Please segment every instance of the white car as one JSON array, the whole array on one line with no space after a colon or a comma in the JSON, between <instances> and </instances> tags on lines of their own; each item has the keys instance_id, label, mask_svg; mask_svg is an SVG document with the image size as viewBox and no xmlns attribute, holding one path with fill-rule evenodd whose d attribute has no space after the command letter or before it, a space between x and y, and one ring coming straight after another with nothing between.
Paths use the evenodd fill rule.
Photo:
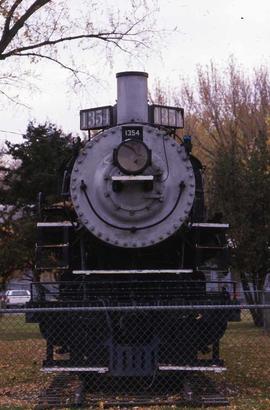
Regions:
<instances>
[{"instance_id":1,"label":"white car","mask_svg":"<svg viewBox=\"0 0 270 410\"><path fill-rule=\"evenodd\" d=\"M25 303L29 302L31 297L30 292L29 290L19 289L17 290L10 290L6 291L6 299L5 301L7 308L14 307L20 307L25 305Z\"/></svg>"}]
</instances>

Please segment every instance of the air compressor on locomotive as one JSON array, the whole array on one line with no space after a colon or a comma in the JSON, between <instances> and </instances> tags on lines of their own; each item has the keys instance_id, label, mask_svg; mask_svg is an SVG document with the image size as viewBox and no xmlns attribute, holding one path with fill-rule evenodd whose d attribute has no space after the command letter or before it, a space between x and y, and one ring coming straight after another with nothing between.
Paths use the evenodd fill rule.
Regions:
<instances>
[{"instance_id":1,"label":"air compressor on locomotive","mask_svg":"<svg viewBox=\"0 0 270 410\"><path fill-rule=\"evenodd\" d=\"M147 104L147 74L143 72L123 72L117 74L117 104L80 111L81 130L101 130L86 142L64 173L62 194L64 199L60 205L44 206L37 227L38 232L36 270L55 270L55 282L33 284L31 307L107 308L107 313L103 310L84 310L56 313L40 313L29 316L29 320L38 322L43 336L47 342L47 356L43 366L48 369L76 370L83 372L102 372L116 377L127 376L150 376L161 370L222 366L217 346L226 329L228 317L218 309L189 311L174 310L160 311L154 307L197 305L225 305L229 298L222 292L207 292L207 272L214 269L224 276L228 271L226 231L228 224L207 221L204 199L202 163L191 153L191 142L189 136L181 139L176 136L176 130L184 127L183 108ZM68 359L54 360L55 349L70 354ZM199 359L199 353L208 351L211 346L213 351L212 358L207 360ZM149 307L149 309L129 312L129 306Z\"/></svg>"}]
</instances>

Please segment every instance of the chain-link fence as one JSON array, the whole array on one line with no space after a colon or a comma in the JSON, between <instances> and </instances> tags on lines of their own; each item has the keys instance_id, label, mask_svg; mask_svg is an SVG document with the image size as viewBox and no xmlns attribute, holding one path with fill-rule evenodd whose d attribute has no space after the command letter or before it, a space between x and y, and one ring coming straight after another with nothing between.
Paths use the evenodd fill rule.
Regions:
<instances>
[{"instance_id":1,"label":"chain-link fence","mask_svg":"<svg viewBox=\"0 0 270 410\"><path fill-rule=\"evenodd\" d=\"M231 303L220 305L209 302L203 305L143 306L106 306L101 301L96 306L4 309L0 309L0 408L43 408L52 407L71 408L76 405L92 408L104 408L135 407L141 409L151 405L164 409L173 406L228 405L234 408L270 409L270 304L252 305Z\"/></svg>"}]
</instances>

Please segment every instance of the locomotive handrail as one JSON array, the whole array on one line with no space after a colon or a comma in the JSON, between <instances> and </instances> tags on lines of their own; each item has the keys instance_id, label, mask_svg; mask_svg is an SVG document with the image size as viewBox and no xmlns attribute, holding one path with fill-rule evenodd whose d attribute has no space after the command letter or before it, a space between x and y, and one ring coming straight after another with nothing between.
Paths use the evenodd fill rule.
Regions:
<instances>
[{"instance_id":1,"label":"locomotive handrail","mask_svg":"<svg viewBox=\"0 0 270 410\"><path fill-rule=\"evenodd\" d=\"M183 181L179 184L179 192L175 203L173 207L169 213L164 217L160 220L152 224L141 227L133 227L135 226L129 227L117 226L107 221L102 217L101 217L95 209L87 193L87 186L83 180L81 182L81 188L91 209L96 216L103 222L109 226L116 229L127 231L135 232L139 230L142 230L151 228L161 223L167 219L174 211L179 203L180 199L185 187L185 185Z\"/></svg>"}]
</instances>

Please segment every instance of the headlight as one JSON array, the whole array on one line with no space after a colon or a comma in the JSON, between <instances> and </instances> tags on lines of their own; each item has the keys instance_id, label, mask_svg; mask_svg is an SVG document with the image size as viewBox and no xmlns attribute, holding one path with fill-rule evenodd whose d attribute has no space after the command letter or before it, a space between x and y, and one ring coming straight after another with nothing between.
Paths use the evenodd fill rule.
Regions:
<instances>
[{"instance_id":1,"label":"headlight","mask_svg":"<svg viewBox=\"0 0 270 410\"><path fill-rule=\"evenodd\" d=\"M139 140L133 139L123 141L116 150L115 155L115 160L117 165L121 171L127 174L138 174L142 172L150 164L151 160L151 152L143 142Z\"/></svg>"}]
</instances>

